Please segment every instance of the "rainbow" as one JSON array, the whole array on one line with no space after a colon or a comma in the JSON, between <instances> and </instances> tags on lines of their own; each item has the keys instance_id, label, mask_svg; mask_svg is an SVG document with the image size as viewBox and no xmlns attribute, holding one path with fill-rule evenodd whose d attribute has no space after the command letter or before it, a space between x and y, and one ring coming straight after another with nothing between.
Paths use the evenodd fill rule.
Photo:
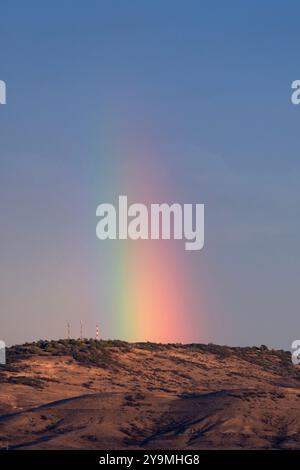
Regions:
<instances>
[{"instance_id":1,"label":"rainbow","mask_svg":"<svg viewBox=\"0 0 300 470\"><path fill-rule=\"evenodd\" d=\"M195 312L195 308L185 258L194 255L183 253L181 241L159 240L119 240L100 242L106 244L105 261L102 257L100 262L104 265L106 282L100 289L105 297L106 320L109 324L110 336L129 341L178 342L188 342L195 338L201 339L203 332L195 331L195 323L199 327L199 312ZM162 171L163 164L158 168L151 162L158 161L145 153L135 141L134 145L123 145L121 149L115 149L110 166L110 177L107 181L113 180L114 184L109 187L107 182L106 200L97 201L117 203L119 194L127 194L129 203L137 201L147 204L170 201L171 188ZM119 188L114 192L112 188Z\"/></svg>"}]
</instances>

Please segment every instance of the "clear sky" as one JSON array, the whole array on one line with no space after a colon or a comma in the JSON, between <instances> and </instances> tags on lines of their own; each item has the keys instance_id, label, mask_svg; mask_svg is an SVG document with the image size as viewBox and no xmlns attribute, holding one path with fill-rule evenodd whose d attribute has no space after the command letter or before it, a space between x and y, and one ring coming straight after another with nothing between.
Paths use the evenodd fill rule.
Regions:
<instances>
[{"instance_id":1,"label":"clear sky","mask_svg":"<svg viewBox=\"0 0 300 470\"><path fill-rule=\"evenodd\" d=\"M125 1L2 1L0 7L0 78L7 83L7 104L0 107L0 336L7 344L42 338L65 337L66 321L70 321L72 335L79 336L79 321L83 318L86 336L92 336L97 322L103 336L130 340L193 341L240 345L264 344L289 349L292 341L300 336L299 296L300 258L299 252L300 178L299 151L300 108L291 104L290 82L300 78L300 4L295 1ZM197 202L206 204L205 246L201 252L185 252L181 242L101 242L96 239L96 207L101 202L115 202L122 192L132 198L132 202Z\"/></svg>"}]
</instances>

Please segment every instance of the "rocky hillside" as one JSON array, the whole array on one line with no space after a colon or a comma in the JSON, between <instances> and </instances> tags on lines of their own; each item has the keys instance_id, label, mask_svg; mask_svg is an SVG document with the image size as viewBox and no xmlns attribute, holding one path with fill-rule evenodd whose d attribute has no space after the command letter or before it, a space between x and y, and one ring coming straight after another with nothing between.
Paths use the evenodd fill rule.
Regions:
<instances>
[{"instance_id":1,"label":"rocky hillside","mask_svg":"<svg viewBox=\"0 0 300 470\"><path fill-rule=\"evenodd\" d=\"M300 449L300 369L292 365L289 352L269 350L264 346L244 348L198 344L182 345L178 344L128 343L117 341L71 340L45 341L13 347L8 350L8 364L0 367L0 447L19 449L159 449L255 449Z\"/></svg>"}]
</instances>

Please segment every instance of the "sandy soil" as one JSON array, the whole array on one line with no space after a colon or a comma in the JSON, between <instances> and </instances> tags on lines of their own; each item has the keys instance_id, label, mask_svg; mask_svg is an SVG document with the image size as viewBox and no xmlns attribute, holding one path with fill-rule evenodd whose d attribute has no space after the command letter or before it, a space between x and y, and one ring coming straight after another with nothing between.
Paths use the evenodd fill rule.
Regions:
<instances>
[{"instance_id":1,"label":"sandy soil","mask_svg":"<svg viewBox=\"0 0 300 470\"><path fill-rule=\"evenodd\" d=\"M112 363L101 366L80 363L70 356L38 355L14 360L12 364L0 370L0 447L20 449L130 449L136 448L153 449L267 449L300 449L300 371L291 364L288 354L255 348L234 348L220 347L216 350L206 347L171 345L165 346L136 344L125 348L111 347L107 348Z\"/></svg>"}]
</instances>

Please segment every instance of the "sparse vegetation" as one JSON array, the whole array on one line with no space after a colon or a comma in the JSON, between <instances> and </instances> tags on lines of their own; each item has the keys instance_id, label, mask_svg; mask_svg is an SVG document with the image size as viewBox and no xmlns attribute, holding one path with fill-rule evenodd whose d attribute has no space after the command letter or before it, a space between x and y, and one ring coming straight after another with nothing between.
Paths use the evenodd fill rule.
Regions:
<instances>
[{"instance_id":1,"label":"sparse vegetation","mask_svg":"<svg viewBox=\"0 0 300 470\"><path fill-rule=\"evenodd\" d=\"M63 339L56 341L43 340L9 348L7 352L9 364L0 368L1 401L0 410L5 418L2 423L2 434L10 446L25 448L53 445L57 442L64 447L98 449L111 440L115 446L116 439L120 447L137 446L176 444L177 448L191 447L196 448L220 448L234 446L241 448L252 448L254 444L261 448L282 448L299 447L298 413L300 368L292 365L290 352L271 350L267 346L255 347L233 347L210 344L184 344L128 343L122 341L86 339Z\"/></svg>"},{"instance_id":2,"label":"sparse vegetation","mask_svg":"<svg viewBox=\"0 0 300 470\"><path fill-rule=\"evenodd\" d=\"M114 352L126 353L131 351L133 348L151 351L157 353L162 353L168 349L193 351L194 353L212 354L216 356L218 360L223 361L230 357L235 357L244 361L261 366L274 372L278 371L282 374L285 370L287 374L292 374L295 378L300 379L300 371L294 368L291 362L291 356L290 352L279 350L273 350L264 345L260 347L233 347L216 345L212 343L206 344L199 344L195 343L187 344L167 344L146 342L132 343L128 343L124 341L116 340L74 339L62 339L60 340L43 340L33 343L26 343L20 346L13 346L7 350L7 367L14 367L17 360L36 355L69 356L81 363L87 366L91 365L103 368L115 368L118 364ZM185 360L175 357L172 359L178 364ZM199 362L199 367L206 368L205 364Z\"/></svg>"},{"instance_id":3,"label":"sparse vegetation","mask_svg":"<svg viewBox=\"0 0 300 470\"><path fill-rule=\"evenodd\" d=\"M121 352L126 352L130 350L131 344L117 340L100 341L92 339L85 339L81 340L71 339L62 339L60 340L43 340L33 343L26 343L20 346L19 345L8 348L7 353L7 359L8 367L12 365L15 361L36 355L66 356L70 356L77 361L86 365L95 365L99 367L105 368L114 366L115 362L112 357L110 350L117 349Z\"/></svg>"}]
</instances>

